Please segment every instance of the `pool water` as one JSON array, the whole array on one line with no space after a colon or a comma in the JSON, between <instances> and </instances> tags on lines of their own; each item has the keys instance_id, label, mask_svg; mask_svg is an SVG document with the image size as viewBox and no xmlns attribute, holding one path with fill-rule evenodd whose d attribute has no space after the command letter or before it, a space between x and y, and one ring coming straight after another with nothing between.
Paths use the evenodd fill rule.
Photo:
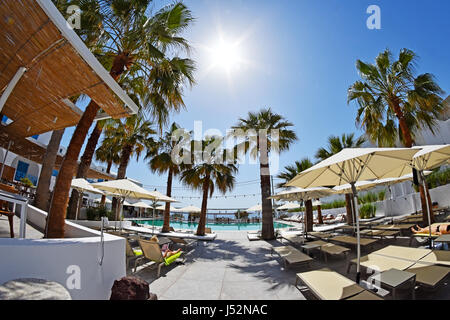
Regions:
<instances>
[{"instance_id":1,"label":"pool water","mask_svg":"<svg viewBox=\"0 0 450 320\"><path fill-rule=\"evenodd\" d=\"M212 230L221 231L251 230L257 230L261 229L261 223L233 223L227 224L211 223L207 223L205 227L210 227ZM194 222L171 221L169 225L175 229L186 229L193 230L197 229L198 223ZM145 224L151 226L161 227L163 224L163 220L131 220L134 222L141 224ZM274 228L285 228L292 227L291 225L277 222L274 222Z\"/></svg>"}]
</instances>

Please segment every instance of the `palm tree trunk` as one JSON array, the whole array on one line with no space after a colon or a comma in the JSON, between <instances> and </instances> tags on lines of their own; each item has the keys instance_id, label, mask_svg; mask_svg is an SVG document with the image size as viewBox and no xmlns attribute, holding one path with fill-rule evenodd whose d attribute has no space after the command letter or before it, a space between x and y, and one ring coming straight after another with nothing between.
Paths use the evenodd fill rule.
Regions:
<instances>
[{"instance_id":1,"label":"palm tree trunk","mask_svg":"<svg viewBox=\"0 0 450 320\"><path fill-rule=\"evenodd\" d=\"M306 228L306 232L310 232L313 231L313 211L312 200L308 200L306 201L305 202L305 210Z\"/></svg>"},{"instance_id":2,"label":"palm tree trunk","mask_svg":"<svg viewBox=\"0 0 450 320\"><path fill-rule=\"evenodd\" d=\"M209 182L209 177L210 176L206 177L203 183L203 188L202 186L203 194L201 210L200 218L196 234L200 236L204 236L205 234L206 220L207 202L208 198L209 185L210 181Z\"/></svg>"},{"instance_id":3,"label":"palm tree trunk","mask_svg":"<svg viewBox=\"0 0 450 320\"><path fill-rule=\"evenodd\" d=\"M95 127L90 136L83 155L81 158L80 163L78 167L76 178L86 178L93 158L98 141L102 132L102 125L101 127L98 122ZM70 219L74 219L77 209L80 194L77 190L73 190L70 198L68 212L67 214Z\"/></svg>"},{"instance_id":4,"label":"palm tree trunk","mask_svg":"<svg viewBox=\"0 0 450 320\"><path fill-rule=\"evenodd\" d=\"M399 126L402 133L403 138L405 147L410 148L413 146L413 140L405 119L400 107L399 103L394 103L393 106L394 110L399 121ZM419 190L421 202L423 218L424 223L428 226L428 213L426 201L429 201L430 205L430 211L431 209L431 198L427 188L425 191L423 187L420 183ZM431 224L434 220L432 212L430 212Z\"/></svg>"},{"instance_id":5,"label":"palm tree trunk","mask_svg":"<svg viewBox=\"0 0 450 320\"><path fill-rule=\"evenodd\" d=\"M162 232L169 232L170 230L170 203L166 202L165 206L164 217L164 222L162 230ZM172 184L173 176L172 169L170 168L169 167L167 182L167 187L166 194L169 198L171 195Z\"/></svg>"},{"instance_id":6,"label":"palm tree trunk","mask_svg":"<svg viewBox=\"0 0 450 320\"><path fill-rule=\"evenodd\" d=\"M106 172L108 174L110 173L112 166L112 160L111 160L109 161L108 162ZM105 206L106 202L106 195L103 194L101 198L100 206L101 204L101 206Z\"/></svg>"},{"instance_id":7,"label":"palm tree trunk","mask_svg":"<svg viewBox=\"0 0 450 320\"><path fill-rule=\"evenodd\" d=\"M275 238L274 231L273 221L272 206L272 201L267 198L271 196L271 184L269 172L269 166L267 162L260 160L260 182L261 192L262 214L262 230L261 235L264 240L271 240Z\"/></svg>"},{"instance_id":8,"label":"palm tree trunk","mask_svg":"<svg viewBox=\"0 0 450 320\"><path fill-rule=\"evenodd\" d=\"M319 224L323 224L323 220L321 208L321 205L318 205L317 208L318 216L318 220ZM319 199L316 200L319 201Z\"/></svg>"},{"instance_id":9,"label":"palm tree trunk","mask_svg":"<svg viewBox=\"0 0 450 320\"><path fill-rule=\"evenodd\" d=\"M413 146L413 141L411 133L407 125L406 120L402 111L400 105L397 101L394 101L392 105L395 113L399 122L399 126L401 131L405 147L409 148Z\"/></svg>"},{"instance_id":10,"label":"palm tree trunk","mask_svg":"<svg viewBox=\"0 0 450 320\"><path fill-rule=\"evenodd\" d=\"M352 225L353 223L353 217L352 206L352 202L351 198L352 198L350 194L345 194L346 210L347 224Z\"/></svg>"},{"instance_id":11,"label":"palm tree trunk","mask_svg":"<svg viewBox=\"0 0 450 320\"><path fill-rule=\"evenodd\" d=\"M65 130L66 129L54 130L46 150L43 160L42 166L36 191L36 196L34 204L36 207L44 211L48 211L49 207L50 197L50 187L51 179L57 156L61 140Z\"/></svg>"},{"instance_id":12,"label":"palm tree trunk","mask_svg":"<svg viewBox=\"0 0 450 320\"><path fill-rule=\"evenodd\" d=\"M47 216L45 238L64 238L64 231L65 219L72 179L75 174L75 170L77 165L78 156L87 133L100 107L92 100L91 100L80 120L75 130L68 148L63 162L57 177L56 183L54 189L50 210Z\"/></svg>"},{"instance_id":13,"label":"palm tree trunk","mask_svg":"<svg viewBox=\"0 0 450 320\"><path fill-rule=\"evenodd\" d=\"M120 163L117 174L117 180L126 178L126 172L127 168L131 155L133 147L134 146L127 145L122 148ZM119 209L119 204L117 200L113 202L113 209L116 214L116 217L118 217Z\"/></svg>"},{"instance_id":14,"label":"palm tree trunk","mask_svg":"<svg viewBox=\"0 0 450 320\"><path fill-rule=\"evenodd\" d=\"M50 238L63 238L66 213L69 198L70 186L73 177L77 167L77 161L83 144L90 127L92 124L96 115L100 108L92 99L80 120L73 135L63 162L58 175L54 190L49 213L47 217L45 237ZM129 55L122 53L115 57L110 73L112 78L117 81L131 61Z\"/></svg>"}]
</instances>

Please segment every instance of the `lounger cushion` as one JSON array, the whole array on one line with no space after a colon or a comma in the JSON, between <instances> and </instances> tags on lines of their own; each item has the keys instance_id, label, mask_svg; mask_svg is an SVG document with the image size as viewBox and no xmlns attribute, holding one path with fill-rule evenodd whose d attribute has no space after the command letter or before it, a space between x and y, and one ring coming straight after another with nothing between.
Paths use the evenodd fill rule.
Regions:
<instances>
[{"instance_id":1,"label":"lounger cushion","mask_svg":"<svg viewBox=\"0 0 450 320\"><path fill-rule=\"evenodd\" d=\"M182 251L179 252L165 259L165 265L167 266L169 265L177 259L179 258L182 253Z\"/></svg>"},{"instance_id":2,"label":"lounger cushion","mask_svg":"<svg viewBox=\"0 0 450 320\"><path fill-rule=\"evenodd\" d=\"M407 271L416 274L416 282L422 284L432 287L434 287L438 284L444 279L445 279L450 272L450 268L449 267L434 265L435 264L424 263L418 262L412 266L407 269Z\"/></svg>"},{"instance_id":3,"label":"lounger cushion","mask_svg":"<svg viewBox=\"0 0 450 320\"><path fill-rule=\"evenodd\" d=\"M368 268L377 272L383 272L393 268L400 270L404 270L413 265L416 261L411 261L373 254L374 253L361 257L360 262L361 266ZM350 261L355 264L357 263L357 258Z\"/></svg>"},{"instance_id":4,"label":"lounger cushion","mask_svg":"<svg viewBox=\"0 0 450 320\"><path fill-rule=\"evenodd\" d=\"M296 274L306 286L318 297L323 300L340 300L348 298L364 291L364 289L351 280L334 271L327 268L306 272Z\"/></svg>"},{"instance_id":5,"label":"lounger cushion","mask_svg":"<svg viewBox=\"0 0 450 320\"><path fill-rule=\"evenodd\" d=\"M434 250L429 254L419 260L419 262L425 262L443 265L450 266L450 251L438 250Z\"/></svg>"},{"instance_id":6,"label":"lounger cushion","mask_svg":"<svg viewBox=\"0 0 450 320\"><path fill-rule=\"evenodd\" d=\"M413 248L400 246L391 245L371 253L374 254L381 255L389 257L402 259L412 261L417 261L432 252L430 249Z\"/></svg>"}]
</instances>

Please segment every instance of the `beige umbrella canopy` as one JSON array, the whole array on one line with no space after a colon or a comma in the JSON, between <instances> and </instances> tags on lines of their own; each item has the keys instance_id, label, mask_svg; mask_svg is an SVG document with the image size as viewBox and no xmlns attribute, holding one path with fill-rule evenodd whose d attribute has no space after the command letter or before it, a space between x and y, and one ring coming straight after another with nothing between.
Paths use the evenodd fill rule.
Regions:
<instances>
[{"instance_id":1,"label":"beige umbrella canopy","mask_svg":"<svg viewBox=\"0 0 450 320\"><path fill-rule=\"evenodd\" d=\"M261 204L256 204L258 205L255 205L245 210L248 211L252 211L250 212L258 211L262 211L262 207Z\"/></svg>"},{"instance_id":2,"label":"beige umbrella canopy","mask_svg":"<svg viewBox=\"0 0 450 320\"><path fill-rule=\"evenodd\" d=\"M188 206L178 209L179 212L196 213L200 213L201 211L201 209L197 207L191 205L189 206Z\"/></svg>"},{"instance_id":3,"label":"beige umbrella canopy","mask_svg":"<svg viewBox=\"0 0 450 320\"><path fill-rule=\"evenodd\" d=\"M285 210L296 209L300 208L300 204L296 203L288 202L283 205L277 208L277 210Z\"/></svg>"},{"instance_id":4,"label":"beige umbrella canopy","mask_svg":"<svg viewBox=\"0 0 450 320\"><path fill-rule=\"evenodd\" d=\"M338 186L349 183L355 183L358 181L397 177L405 175L404 166L411 162L413 156L418 150L407 148L347 148L302 172L285 185L290 186L304 188L334 186Z\"/></svg>"},{"instance_id":5,"label":"beige umbrella canopy","mask_svg":"<svg viewBox=\"0 0 450 320\"><path fill-rule=\"evenodd\" d=\"M425 193L427 193L427 187L426 182L424 176L424 171L433 169L438 167L449 161L450 157L450 145L430 145L426 146L416 147L422 149L416 153L413 158L413 166L419 173L419 177L424 189ZM426 201L427 212L428 218L429 231L430 237L430 247L432 247L431 234L431 209L427 200Z\"/></svg>"},{"instance_id":6,"label":"beige umbrella canopy","mask_svg":"<svg viewBox=\"0 0 450 320\"><path fill-rule=\"evenodd\" d=\"M179 209L178 209L172 206L170 206L170 212L178 212L181 210ZM165 205L162 205L155 208L157 210L164 211L165 209Z\"/></svg>"},{"instance_id":7,"label":"beige umbrella canopy","mask_svg":"<svg viewBox=\"0 0 450 320\"><path fill-rule=\"evenodd\" d=\"M156 195L151 192L146 190L127 179L122 179L118 180L113 180L97 183L92 184L92 186L98 189L112 193L116 194L123 198L131 198L140 199L159 200Z\"/></svg>"},{"instance_id":8,"label":"beige umbrella canopy","mask_svg":"<svg viewBox=\"0 0 450 320\"><path fill-rule=\"evenodd\" d=\"M72 179L71 186L72 188L77 190L81 192L89 192L97 194L103 194L103 192L98 189L94 188L88 181L82 178Z\"/></svg>"},{"instance_id":9,"label":"beige umbrella canopy","mask_svg":"<svg viewBox=\"0 0 450 320\"><path fill-rule=\"evenodd\" d=\"M110 204L113 202L109 199L107 197L105 200L105 203ZM101 198L98 198L93 201L96 202L100 203L101 202Z\"/></svg>"},{"instance_id":10,"label":"beige umbrella canopy","mask_svg":"<svg viewBox=\"0 0 450 320\"><path fill-rule=\"evenodd\" d=\"M357 238L357 281L359 284L360 278L360 243L359 216L356 212L358 205L356 182L363 180L371 180L404 176L403 167L412 161L414 155L418 150L407 148L348 148L330 157L297 175L297 176L285 185L303 188L330 186L338 186L346 184L350 184L355 201L355 211Z\"/></svg>"},{"instance_id":11,"label":"beige umbrella canopy","mask_svg":"<svg viewBox=\"0 0 450 320\"><path fill-rule=\"evenodd\" d=\"M132 203L131 206L139 208L153 208L150 205L142 201L138 201L140 202Z\"/></svg>"},{"instance_id":12,"label":"beige umbrella canopy","mask_svg":"<svg viewBox=\"0 0 450 320\"><path fill-rule=\"evenodd\" d=\"M332 189L324 187L302 188L295 187L288 190L282 191L268 198L270 199L295 201L307 200L324 197L329 195L333 193Z\"/></svg>"},{"instance_id":13,"label":"beige umbrella canopy","mask_svg":"<svg viewBox=\"0 0 450 320\"><path fill-rule=\"evenodd\" d=\"M82 178L76 178L78 179L73 179L71 183L71 187L76 190L82 194L86 192L88 192L98 194L103 194L103 192L95 188L86 180ZM78 216L80 207L80 202L82 201L83 197L79 197L79 200L77 204L77 208L75 218L75 220L78 220Z\"/></svg>"}]
</instances>

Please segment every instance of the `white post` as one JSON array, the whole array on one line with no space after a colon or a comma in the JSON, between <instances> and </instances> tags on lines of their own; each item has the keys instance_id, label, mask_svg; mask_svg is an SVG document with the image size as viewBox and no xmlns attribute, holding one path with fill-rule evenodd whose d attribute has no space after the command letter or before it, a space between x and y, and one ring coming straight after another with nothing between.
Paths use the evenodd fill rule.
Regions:
<instances>
[{"instance_id":1,"label":"white post","mask_svg":"<svg viewBox=\"0 0 450 320\"><path fill-rule=\"evenodd\" d=\"M20 226L20 232L19 237L21 238L25 238L26 236L26 227L27 215L27 211L28 201L24 203L21 203L21 207Z\"/></svg>"},{"instance_id":2,"label":"white post","mask_svg":"<svg viewBox=\"0 0 450 320\"><path fill-rule=\"evenodd\" d=\"M357 191L355 186L355 182L352 182L351 185L354 198L354 206L356 226L357 240L357 269L356 282L359 283L360 281L360 260L361 256L360 245L360 236L359 221L358 204Z\"/></svg>"},{"instance_id":3,"label":"white post","mask_svg":"<svg viewBox=\"0 0 450 320\"><path fill-rule=\"evenodd\" d=\"M9 97L17 84L21 78L27 70L25 67L20 67L17 71L16 73L8 84L6 88L0 98L0 112L1 112Z\"/></svg>"}]
</instances>

